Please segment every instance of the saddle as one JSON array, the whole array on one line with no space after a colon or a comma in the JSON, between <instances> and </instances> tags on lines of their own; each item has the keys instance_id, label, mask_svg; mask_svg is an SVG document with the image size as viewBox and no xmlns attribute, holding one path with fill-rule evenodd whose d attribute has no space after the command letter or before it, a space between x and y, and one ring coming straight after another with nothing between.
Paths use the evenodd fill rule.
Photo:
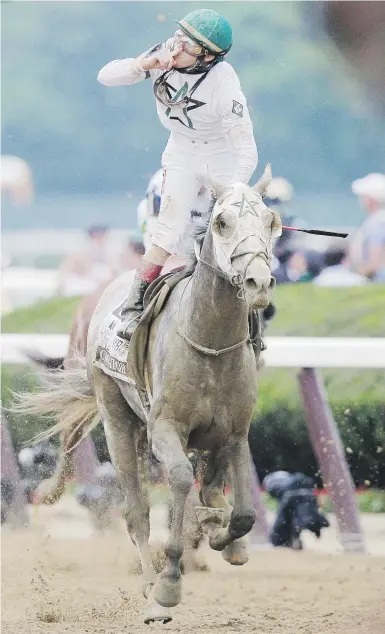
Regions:
<instances>
[{"instance_id":1,"label":"saddle","mask_svg":"<svg viewBox=\"0 0 385 634\"><path fill-rule=\"evenodd\" d=\"M146 391L145 364L150 327L163 308L172 290L184 279L192 275L193 270L188 267L181 267L159 277L150 284L144 296L144 309L137 326L131 338L128 353L127 365L136 384L139 389Z\"/></svg>"}]
</instances>

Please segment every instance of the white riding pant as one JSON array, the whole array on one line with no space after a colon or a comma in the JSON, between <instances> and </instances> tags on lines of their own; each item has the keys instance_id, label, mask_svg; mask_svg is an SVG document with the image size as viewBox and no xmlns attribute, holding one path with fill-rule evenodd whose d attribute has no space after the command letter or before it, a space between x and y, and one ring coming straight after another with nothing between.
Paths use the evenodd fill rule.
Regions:
<instances>
[{"instance_id":1,"label":"white riding pant","mask_svg":"<svg viewBox=\"0 0 385 634\"><path fill-rule=\"evenodd\" d=\"M156 228L152 236L152 244L162 248L168 252L175 254L179 252L181 239L190 220L190 211L197 207L198 193L202 186L209 187L212 181L224 185L233 183L237 160L234 152L226 139L213 141L191 140L184 135L178 135L172 134L167 145L162 157L163 181L160 211Z\"/></svg>"}]
</instances>

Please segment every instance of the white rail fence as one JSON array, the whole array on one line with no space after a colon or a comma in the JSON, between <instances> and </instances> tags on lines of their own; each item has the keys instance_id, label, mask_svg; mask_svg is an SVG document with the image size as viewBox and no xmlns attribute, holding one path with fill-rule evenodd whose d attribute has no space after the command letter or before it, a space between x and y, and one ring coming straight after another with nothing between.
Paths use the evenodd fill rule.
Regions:
<instances>
[{"instance_id":1,"label":"white rail fence","mask_svg":"<svg viewBox=\"0 0 385 634\"><path fill-rule=\"evenodd\" d=\"M297 337L266 337L267 349L264 355L266 366L271 367L316 368L385 368L385 338ZM2 363L24 363L28 361L24 351L38 351L51 357L65 356L68 343L68 335L59 334L8 334L4 333L1 337L1 357Z\"/></svg>"}]
</instances>

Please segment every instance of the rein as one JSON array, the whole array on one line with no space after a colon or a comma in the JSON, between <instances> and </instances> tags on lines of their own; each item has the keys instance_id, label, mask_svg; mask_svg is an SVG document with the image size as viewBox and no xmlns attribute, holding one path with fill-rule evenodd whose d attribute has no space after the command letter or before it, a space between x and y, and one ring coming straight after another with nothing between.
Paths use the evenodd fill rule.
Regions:
<instances>
[{"instance_id":1,"label":"rein","mask_svg":"<svg viewBox=\"0 0 385 634\"><path fill-rule=\"evenodd\" d=\"M243 340L229 347L218 350L202 346L195 342L185 333L180 329L180 310L185 291L193 278L193 275L188 281L184 289L179 302L177 321L177 332L180 337L194 349L208 356L218 356L234 350L242 346L247 342L257 349L258 357L262 349L262 344L260 322L260 318L258 314L258 327L256 336L251 339L249 326L248 331ZM211 270L217 275L228 281L228 277L219 269L213 266L201 258L197 243L195 241L194 248L197 260L197 264L205 266ZM239 299L244 299L244 291L243 284L245 277L241 274L237 274L231 278L230 282L233 286L240 287L236 297ZM254 252L251 256L245 268L245 274L249 265L255 258L260 256L268 261L267 255L263 252ZM233 257L239 257L246 254L241 253Z\"/></svg>"}]
</instances>

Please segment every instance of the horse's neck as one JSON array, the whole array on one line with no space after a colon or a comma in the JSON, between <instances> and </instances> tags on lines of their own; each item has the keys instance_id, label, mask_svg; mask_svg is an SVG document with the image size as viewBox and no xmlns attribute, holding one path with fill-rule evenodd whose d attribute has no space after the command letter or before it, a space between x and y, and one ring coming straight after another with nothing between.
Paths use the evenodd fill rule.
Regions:
<instances>
[{"instance_id":1,"label":"horse's neck","mask_svg":"<svg viewBox=\"0 0 385 634\"><path fill-rule=\"evenodd\" d=\"M196 343L207 348L222 349L237 344L246 336L248 329L248 308L246 302L237 297L238 289L232 285L204 264L198 264L193 276L191 291L184 312L184 322L187 335ZM202 259L213 267L218 268L215 259L211 240L206 236L201 255Z\"/></svg>"}]
</instances>

